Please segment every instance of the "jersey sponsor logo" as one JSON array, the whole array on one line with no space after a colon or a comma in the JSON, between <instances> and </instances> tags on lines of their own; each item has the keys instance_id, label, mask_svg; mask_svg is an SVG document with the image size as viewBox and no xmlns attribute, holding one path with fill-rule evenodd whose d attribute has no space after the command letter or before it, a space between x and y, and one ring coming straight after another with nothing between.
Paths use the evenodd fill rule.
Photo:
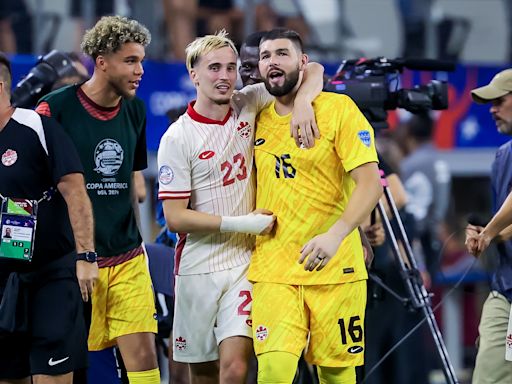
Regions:
<instances>
[{"instance_id":1,"label":"jersey sponsor logo","mask_svg":"<svg viewBox=\"0 0 512 384\"><path fill-rule=\"evenodd\" d=\"M210 150L208 150L203 152L197 157L202 160L206 160L212 158L215 154L215 152Z\"/></svg>"},{"instance_id":2,"label":"jersey sponsor logo","mask_svg":"<svg viewBox=\"0 0 512 384\"><path fill-rule=\"evenodd\" d=\"M16 151L11 149L7 149L2 156L2 164L5 166L10 166L14 164L17 161L18 157L17 153Z\"/></svg>"},{"instance_id":3,"label":"jersey sponsor logo","mask_svg":"<svg viewBox=\"0 0 512 384\"><path fill-rule=\"evenodd\" d=\"M255 141L254 145L257 146L261 145L265 143L265 139L261 138L259 138Z\"/></svg>"},{"instance_id":4,"label":"jersey sponsor logo","mask_svg":"<svg viewBox=\"0 0 512 384\"><path fill-rule=\"evenodd\" d=\"M50 366L54 366L62 363L69 359L69 356L64 358L56 360L53 360L53 357L48 360L48 365Z\"/></svg>"},{"instance_id":5,"label":"jersey sponsor logo","mask_svg":"<svg viewBox=\"0 0 512 384\"><path fill-rule=\"evenodd\" d=\"M243 138L249 138L251 134L252 131L251 126L248 122L244 121L243 121L238 125L237 130L238 134Z\"/></svg>"},{"instance_id":6,"label":"jersey sponsor logo","mask_svg":"<svg viewBox=\"0 0 512 384\"><path fill-rule=\"evenodd\" d=\"M256 330L256 338L260 341L264 341L268 336L268 329L263 325L259 325Z\"/></svg>"},{"instance_id":7,"label":"jersey sponsor logo","mask_svg":"<svg viewBox=\"0 0 512 384\"><path fill-rule=\"evenodd\" d=\"M359 138L364 145L368 147L370 147L371 143L371 136L369 131L367 130L361 130L363 131L359 131L358 134Z\"/></svg>"},{"instance_id":8,"label":"jersey sponsor logo","mask_svg":"<svg viewBox=\"0 0 512 384\"><path fill-rule=\"evenodd\" d=\"M173 181L174 177L174 173L170 167L166 165L164 165L160 167L159 172L159 182L162 184L167 185L171 183Z\"/></svg>"},{"instance_id":9,"label":"jersey sponsor logo","mask_svg":"<svg viewBox=\"0 0 512 384\"><path fill-rule=\"evenodd\" d=\"M362 352L364 348L361 346L353 346L349 348L348 348L347 352L351 354L357 354Z\"/></svg>"},{"instance_id":10,"label":"jersey sponsor logo","mask_svg":"<svg viewBox=\"0 0 512 384\"><path fill-rule=\"evenodd\" d=\"M93 170L105 176L112 176L116 174L121 166L123 161L124 156L124 152L122 147L117 141L113 139L108 138L99 142L95 149L94 154L96 168Z\"/></svg>"},{"instance_id":11,"label":"jersey sponsor logo","mask_svg":"<svg viewBox=\"0 0 512 384\"><path fill-rule=\"evenodd\" d=\"M186 348L187 344L186 339L185 339L181 336L177 338L176 338L175 342L175 346L177 350L182 351L184 351Z\"/></svg>"}]
</instances>

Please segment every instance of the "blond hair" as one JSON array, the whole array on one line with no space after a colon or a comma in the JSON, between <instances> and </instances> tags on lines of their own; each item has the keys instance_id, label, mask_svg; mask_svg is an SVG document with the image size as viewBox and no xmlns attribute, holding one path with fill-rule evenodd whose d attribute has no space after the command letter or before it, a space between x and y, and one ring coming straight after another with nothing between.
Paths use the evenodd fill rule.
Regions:
<instances>
[{"instance_id":1,"label":"blond hair","mask_svg":"<svg viewBox=\"0 0 512 384\"><path fill-rule=\"evenodd\" d=\"M201 57L215 50L226 47L230 47L238 57L237 50L232 40L227 37L228 33L223 29L214 35L207 35L203 37L197 38L186 47L186 68L190 71Z\"/></svg>"},{"instance_id":2,"label":"blond hair","mask_svg":"<svg viewBox=\"0 0 512 384\"><path fill-rule=\"evenodd\" d=\"M96 23L94 27L86 31L81 44L81 48L84 53L95 59L100 55L104 55L114 53L120 49L123 44L132 42L147 46L151 40L151 35L147 28L138 22L138 21L119 16L104 16Z\"/></svg>"}]
</instances>

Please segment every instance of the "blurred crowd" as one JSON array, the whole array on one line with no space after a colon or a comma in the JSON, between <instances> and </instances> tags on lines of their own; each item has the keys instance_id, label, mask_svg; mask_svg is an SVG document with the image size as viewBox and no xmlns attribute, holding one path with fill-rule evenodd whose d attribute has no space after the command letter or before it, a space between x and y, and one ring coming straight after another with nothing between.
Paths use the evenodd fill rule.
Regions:
<instances>
[{"instance_id":1,"label":"blurred crowd","mask_svg":"<svg viewBox=\"0 0 512 384\"><path fill-rule=\"evenodd\" d=\"M48 7L39 7L34 0L3 0L0 5L0 50L9 53L40 53L53 49L58 32L63 30L65 23L70 20L74 25L74 46L71 50L78 51L80 39L85 29L93 25L101 16L116 14L143 20L152 29L152 33L160 43L158 48L152 48L148 53L151 58L184 61L184 47L196 37L225 28L238 47L251 32L282 26L298 31L303 37L310 53L315 52L319 59L339 58L345 55L365 55L365 46L372 43L356 36L352 22L347 14L346 0L322 0L316 7L304 0L152 0L144 6L133 0L98 0L92 1L64 0L64 11L55 12ZM443 15L442 2L434 0L392 0L389 5L394 6L398 19L401 45L400 57L426 57L446 59L457 59L461 54L471 28L471 20L463 16ZM508 27L512 18L512 1L503 0L503 13ZM506 58L512 57L509 51Z\"/></svg>"}]
</instances>

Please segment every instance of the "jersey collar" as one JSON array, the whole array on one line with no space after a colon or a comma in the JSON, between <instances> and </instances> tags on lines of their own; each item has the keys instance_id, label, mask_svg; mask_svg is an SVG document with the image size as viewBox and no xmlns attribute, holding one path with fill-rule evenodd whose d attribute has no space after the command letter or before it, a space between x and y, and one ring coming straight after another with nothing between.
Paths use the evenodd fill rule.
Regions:
<instances>
[{"instance_id":1,"label":"jersey collar","mask_svg":"<svg viewBox=\"0 0 512 384\"><path fill-rule=\"evenodd\" d=\"M227 122L230 117L232 112L232 108L229 108L229 110L223 120L214 120L204 116L198 113L193 107L195 103L195 100L189 103L187 108L187 112L192 119L198 122L206 124L210 124L223 125Z\"/></svg>"}]
</instances>

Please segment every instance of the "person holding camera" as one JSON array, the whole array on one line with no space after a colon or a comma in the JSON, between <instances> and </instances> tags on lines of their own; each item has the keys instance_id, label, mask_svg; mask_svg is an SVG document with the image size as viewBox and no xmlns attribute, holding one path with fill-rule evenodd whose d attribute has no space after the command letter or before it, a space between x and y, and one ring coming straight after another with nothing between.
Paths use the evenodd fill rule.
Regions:
<instances>
[{"instance_id":1,"label":"person holding camera","mask_svg":"<svg viewBox=\"0 0 512 384\"><path fill-rule=\"evenodd\" d=\"M483 306L479 327L478 351L473 376L473 383L477 384L486 383L505 383L512 382L512 355L508 337L512 332L510 324L511 320L512 282L512 243L505 235L503 241L498 243L499 263L493 274L491 285L491 291ZM478 103L491 103L490 112L499 132L508 135L512 135L512 69L506 69L496 74L489 84L471 91L473 100ZM497 151L495 159L492 165L491 178L494 206L494 211L504 204L509 194L512 183L512 140L501 146ZM483 243L490 243L488 237L493 225L486 229L476 223L470 223L466 228L466 246L469 252L476 256L480 255L485 248Z\"/></svg>"},{"instance_id":2,"label":"person holding camera","mask_svg":"<svg viewBox=\"0 0 512 384\"><path fill-rule=\"evenodd\" d=\"M145 56L145 49L151 38L149 31L137 21L118 16L108 16L99 20L93 28L87 31L82 40L82 50L95 61L93 76L83 84L72 85L53 92L43 98L36 109L40 113L55 117L70 135L81 157L85 170L86 185L92 202L96 224L95 234L100 272L99 281L93 293L92 316L89 338L89 350L96 351L118 344L131 383L160 383L155 344L155 334L157 330L156 313L152 285L138 224L138 200L134 183L135 172L147 168L146 139L146 115L144 103L135 96L144 72L142 62Z\"/></svg>"},{"instance_id":3,"label":"person holding camera","mask_svg":"<svg viewBox=\"0 0 512 384\"><path fill-rule=\"evenodd\" d=\"M74 370L85 368L87 361L87 338L81 303L90 299L98 276L98 264L82 261L90 254L94 254L93 219L91 204L84 185L83 170L79 157L69 137L56 121L30 110L12 107L10 103L12 78L9 59L0 53L0 207L0 227L6 225L1 242L0 255L0 383L31 383L47 383L72 384ZM16 248L21 245L22 257L16 258ZM8 229L16 239L6 241Z\"/></svg>"}]
</instances>

